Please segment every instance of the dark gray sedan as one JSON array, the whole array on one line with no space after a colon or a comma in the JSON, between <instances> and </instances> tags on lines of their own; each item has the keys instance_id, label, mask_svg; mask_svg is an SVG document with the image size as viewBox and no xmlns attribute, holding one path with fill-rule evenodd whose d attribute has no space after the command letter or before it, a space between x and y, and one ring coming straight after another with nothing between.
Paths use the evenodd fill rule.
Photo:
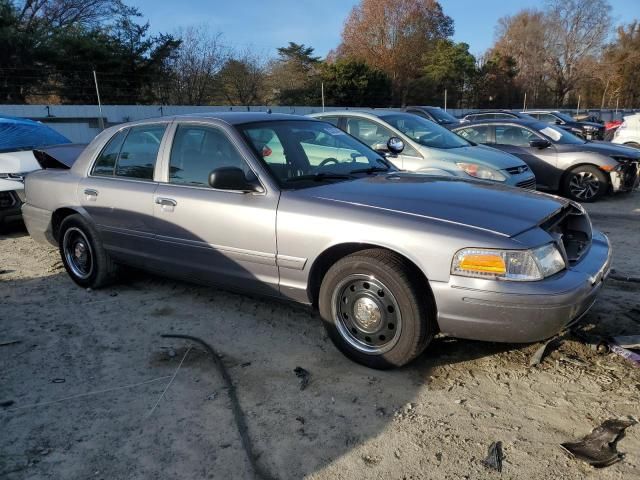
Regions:
<instances>
[{"instance_id":1,"label":"dark gray sedan","mask_svg":"<svg viewBox=\"0 0 640 480\"><path fill-rule=\"evenodd\" d=\"M531 168L535 175L538 189L557 191L572 199L583 202L592 202L609 192L629 192L638 186L639 176L640 150L614 145L608 142L588 141L576 136L557 126L547 124L543 122L514 119L472 121L452 130L467 140L477 143L488 145L519 157Z\"/></svg>"}]
</instances>

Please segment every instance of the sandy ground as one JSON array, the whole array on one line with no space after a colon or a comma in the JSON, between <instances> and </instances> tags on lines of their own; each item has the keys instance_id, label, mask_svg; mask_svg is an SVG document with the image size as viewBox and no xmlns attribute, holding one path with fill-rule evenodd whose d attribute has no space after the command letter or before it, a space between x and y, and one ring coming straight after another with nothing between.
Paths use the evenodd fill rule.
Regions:
<instances>
[{"instance_id":1,"label":"sandy ground","mask_svg":"<svg viewBox=\"0 0 640 480\"><path fill-rule=\"evenodd\" d=\"M314 478L473 479L492 478L623 479L640 478L640 424L630 428L617 448L627 454L623 461L599 471L567 456L558 445L585 435L607 418L640 414L640 368L612 354L600 356L576 340L567 340L536 368L528 368L529 358L539 345L521 346L438 339L418 361L398 371L379 372L351 363L332 346L315 314L296 306L138 274L106 290L88 291L76 287L63 271L57 251L35 244L20 227L0 237L0 342L20 341L0 348L0 402L7 402L0 409L0 479L252 478L252 471L239 437L224 381L201 346L187 341L161 338L162 333L180 333L202 337L221 353L236 389L260 467L274 478ZM595 226L609 233L615 249L614 268L633 275L640 275L640 191L589 206ZM585 321L586 328L597 334L640 334L640 287L611 280ZM502 475L481 465L490 442L502 440L506 457ZM298 365L311 372L311 381L304 391L293 371Z\"/></svg>"}]
</instances>

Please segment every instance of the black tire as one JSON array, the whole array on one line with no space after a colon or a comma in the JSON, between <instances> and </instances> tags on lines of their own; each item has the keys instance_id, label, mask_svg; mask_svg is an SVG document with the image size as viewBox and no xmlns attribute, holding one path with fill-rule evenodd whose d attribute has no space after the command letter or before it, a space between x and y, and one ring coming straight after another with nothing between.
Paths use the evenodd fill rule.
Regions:
<instances>
[{"instance_id":1,"label":"black tire","mask_svg":"<svg viewBox=\"0 0 640 480\"><path fill-rule=\"evenodd\" d=\"M74 214L65 218L60 225L58 236L59 251L65 268L72 280L81 287L97 289L108 285L114 281L117 273L117 267L104 249L94 228L80 214ZM83 257L87 261L82 261Z\"/></svg>"},{"instance_id":2,"label":"black tire","mask_svg":"<svg viewBox=\"0 0 640 480\"><path fill-rule=\"evenodd\" d=\"M332 265L323 278L319 294L319 310L329 336L339 350L349 358L370 368L385 369L403 366L421 354L437 332L435 305L428 286L424 285L402 257L383 249L369 249L346 256Z\"/></svg>"},{"instance_id":3,"label":"black tire","mask_svg":"<svg viewBox=\"0 0 640 480\"><path fill-rule=\"evenodd\" d=\"M609 182L606 174L596 167L591 165L580 165L567 172L563 180L563 194L570 199L580 202L586 203L595 202L608 192L609 188Z\"/></svg>"}]
</instances>

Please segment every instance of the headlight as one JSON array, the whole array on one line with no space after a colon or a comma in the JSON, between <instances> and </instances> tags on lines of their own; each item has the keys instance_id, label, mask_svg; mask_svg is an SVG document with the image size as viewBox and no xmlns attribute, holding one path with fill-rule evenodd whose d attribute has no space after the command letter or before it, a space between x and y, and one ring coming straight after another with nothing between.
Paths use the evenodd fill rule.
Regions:
<instances>
[{"instance_id":1,"label":"headlight","mask_svg":"<svg viewBox=\"0 0 640 480\"><path fill-rule=\"evenodd\" d=\"M538 248L527 250L505 250L470 248L462 249L455 254L452 264L451 275L490 279L520 281L535 281L544 279L564 269L566 265L562 256L555 244L551 243Z\"/></svg>"},{"instance_id":2,"label":"headlight","mask_svg":"<svg viewBox=\"0 0 640 480\"><path fill-rule=\"evenodd\" d=\"M461 162L457 164L464 172L473 177L486 180L489 180L502 182L506 180L506 176L496 170L486 166L478 164L472 163L463 163Z\"/></svg>"}]
</instances>

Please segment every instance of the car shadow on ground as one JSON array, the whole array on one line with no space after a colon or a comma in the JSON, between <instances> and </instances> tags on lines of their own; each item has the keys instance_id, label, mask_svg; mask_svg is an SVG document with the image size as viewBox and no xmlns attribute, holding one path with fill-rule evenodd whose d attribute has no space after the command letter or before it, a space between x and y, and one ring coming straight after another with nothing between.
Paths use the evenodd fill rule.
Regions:
<instances>
[{"instance_id":1,"label":"car shadow on ground","mask_svg":"<svg viewBox=\"0 0 640 480\"><path fill-rule=\"evenodd\" d=\"M90 292L71 283L53 252L51 258L53 273L20 281L14 273L1 276L5 317L0 328L0 338L21 342L0 349L2 402L14 402L1 409L0 470L13 479L47 474L60 478L85 477L99 472L108 477L216 477L248 478L252 471L240 439L226 388L210 357L200 345L184 340L161 338L160 334L177 333L198 336L219 352L235 386L258 464L274 478L298 478L319 471L348 452L372 441L392 425L396 415L411 405L420 389L438 388L439 367L492 355L512 346L436 338L431 348L413 364L395 371L375 371L353 363L336 350L326 336L317 314L306 308L274 300L243 295L138 273L127 273L120 284ZM302 367L311 375L305 389L293 369Z\"/></svg>"}]
</instances>

